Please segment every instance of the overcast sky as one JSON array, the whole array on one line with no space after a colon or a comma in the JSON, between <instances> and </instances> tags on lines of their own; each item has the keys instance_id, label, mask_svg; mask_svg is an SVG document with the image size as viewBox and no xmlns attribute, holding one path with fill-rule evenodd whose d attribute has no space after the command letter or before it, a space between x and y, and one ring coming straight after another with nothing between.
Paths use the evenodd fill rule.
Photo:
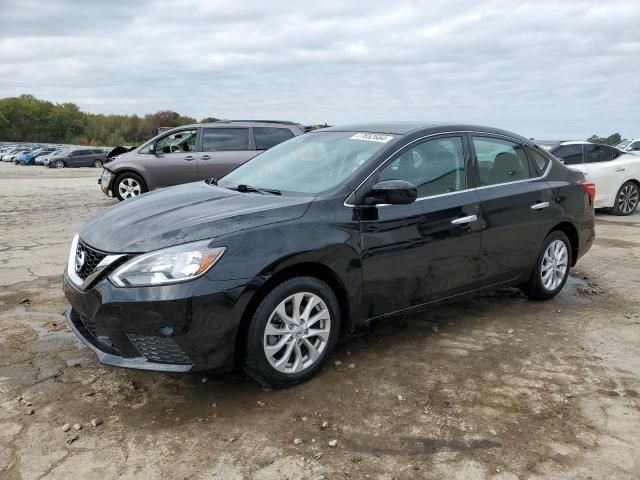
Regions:
<instances>
[{"instance_id":1,"label":"overcast sky","mask_svg":"<svg viewBox=\"0 0 640 480\"><path fill-rule=\"evenodd\" d=\"M458 121L502 127L535 138L584 138L594 133L604 135L618 131L626 136L640 136L640 0L541 0L529 1L503 0L347 1L209 0L187 1L103 0L66 1L0 0L0 98L28 93L57 102L72 101L89 112L143 114L167 108L195 117L287 119L304 123L339 123L382 120L423 120Z\"/></svg>"}]
</instances>

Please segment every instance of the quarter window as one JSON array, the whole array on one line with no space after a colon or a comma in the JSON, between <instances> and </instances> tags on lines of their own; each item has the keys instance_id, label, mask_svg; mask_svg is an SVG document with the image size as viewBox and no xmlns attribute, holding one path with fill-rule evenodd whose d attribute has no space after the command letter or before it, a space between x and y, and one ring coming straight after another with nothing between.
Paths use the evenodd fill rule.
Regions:
<instances>
[{"instance_id":1,"label":"quarter window","mask_svg":"<svg viewBox=\"0 0 640 480\"><path fill-rule=\"evenodd\" d=\"M540 174L544 173L547 167L549 160L544 156L538 152L534 149L526 146L526 151L529 158L533 161L538 172Z\"/></svg>"},{"instance_id":2,"label":"quarter window","mask_svg":"<svg viewBox=\"0 0 640 480\"><path fill-rule=\"evenodd\" d=\"M529 166L529 162L525 153L522 145L506 140L487 137L473 137L473 143L476 153L478 164L480 183L482 186L486 186L506 183L528 179L532 177Z\"/></svg>"},{"instance_id":3,"label":"quarter window","mask_svg":"<svg viewBox=\"0 0 640 480\"><path fill-rule=\"evenodd\" d=\"M263 127L253 127L253 130L256 148L258 150L266 150L293 137L293 133L289 129L285 128Z\"/></svg>"},{"instance_id":4,"label":"quarter window","mask_svg":"<svg viewBox=\"0 0 640 480\"><path fill-rule=\"evenodd\" d=\"M447 137L424 142L407 149L388 165L379 175L378 180L406 180L416 185L418 189L418 197L425 197L463 190L466 188L465 164L461 137Z\"/></svg>"},{"instance_id":5,"label":"quarter window","mask_svg":"<svg viewBox=\"0 0 640 480\"><path fill-rule=\"evenodd\" d=\"M567 165L579 164L583 163L582 149L582 145L578 144L571 145L565 145L560 147L556 150L551 153L558 158L562 159L564 164Z\"/></svg>"},{"instance_id":6,"label":"quarter window","mask_svg":"<svg viewBox=\"0 0 640 480\"><path fill-rule=\"evenodd\" d=\"M609 147L601 145L585 145L585 163L595 163L604 162L612 160L612 156Z\"/></svg>"},{"instance_id":7,"label":"quarter window","mask_svg":"<svg viewBox=\"0 0 640 480\"><path fill-rule=\"evenodd\" d=\"M203 135L203 151L211 152L214 151L242 151L249 150L249 128L205 128Z\"/></svg>"}]
</instances>

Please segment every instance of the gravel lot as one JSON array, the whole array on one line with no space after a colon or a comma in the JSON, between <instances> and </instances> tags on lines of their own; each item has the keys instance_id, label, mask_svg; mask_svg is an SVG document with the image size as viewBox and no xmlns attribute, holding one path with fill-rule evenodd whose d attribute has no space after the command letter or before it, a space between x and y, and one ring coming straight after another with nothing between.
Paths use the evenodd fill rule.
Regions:
<instances>
[{"instance_id":1,"label":"gravel lot","mask_svg":"<svg viewBox=\"0 0 640 480\"><path fill-rule=\"evenodd\" d=\"M200 375L176 376L103 367L68 329L61 314L65 305L60 281L72 235L86 219L115 202L99 192L96 169L48 169L0 164L0 394L0 479L87 479L140 478L205 479L441 479L597 479L638 479L640 462L640 214L625 218L598 214L596 244L574 272L562 295L545 304L529 301L512 289L382 324L340 344L325 371L307 384L285 391L265 391L239 373L209 379ZM64 424L81 426L63 431ZM104 422L92 427L92 418Z\"/></svg>"}]
</instances>

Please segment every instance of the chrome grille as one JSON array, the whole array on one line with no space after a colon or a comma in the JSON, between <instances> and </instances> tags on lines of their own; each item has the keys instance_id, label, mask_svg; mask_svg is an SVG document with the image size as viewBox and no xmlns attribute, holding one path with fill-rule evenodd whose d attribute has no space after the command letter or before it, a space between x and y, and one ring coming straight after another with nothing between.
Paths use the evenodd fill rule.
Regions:
<instances>
[{"instance_id":1,"label":"chrome grille","mask_svg":"<svg viewBox=\"0 0 640 480\"><path fill-rule=\"evenodd\" d=\"M90 247L79 239L76 251L76 272L81 279L84 280L92 273L98 265L108 254L94 249ZM80 270L77 269L79 257L83 259Z\"/></svg>"},{"instance_id":2,"label":"chrome grille","mask_svg":"<svg viewBox=\"0 0 640 480\"><path fill-rule=\"evenodd\" d=\"M159 363L180 364L191 364L192 360L188 356L172 338L166 337L148 336L129 333L127 336L139 353L150 361Z\"/></svg>"}]
</instances>

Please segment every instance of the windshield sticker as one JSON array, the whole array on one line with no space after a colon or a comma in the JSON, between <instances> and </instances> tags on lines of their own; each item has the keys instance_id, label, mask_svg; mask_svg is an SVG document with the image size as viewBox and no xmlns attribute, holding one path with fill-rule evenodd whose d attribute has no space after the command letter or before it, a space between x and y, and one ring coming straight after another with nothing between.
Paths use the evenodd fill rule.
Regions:
<instances>
[{"instance_id":1,"label":"windshield sticker","mask_svg":"<svg viewBox=\"0 0 640 480\"><path fill-rule=\"evenodd\" d=\"M371 141L373 142L386 143L393 139L393 136L389 135L374 133L361 132L354 135L349 139L358 140Z\"/></svg>"}]
</instances>

